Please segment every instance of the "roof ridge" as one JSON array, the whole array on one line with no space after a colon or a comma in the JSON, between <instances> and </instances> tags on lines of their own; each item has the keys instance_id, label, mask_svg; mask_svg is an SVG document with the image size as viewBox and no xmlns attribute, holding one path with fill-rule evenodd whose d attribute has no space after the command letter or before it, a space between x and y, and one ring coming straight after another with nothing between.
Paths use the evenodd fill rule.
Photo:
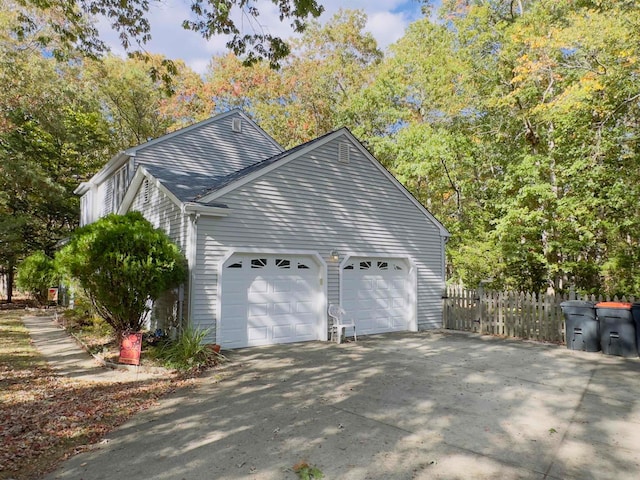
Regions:
<instances>
[{"instance_id":1,"label":"roof ridge","mask_svg":"<svg viewBox=\"0 0 640 480\"><path fill-rule=\"evenodd\" d=\"M218 114L208 118L173 131L147 141L141 144L126 149L123 153L127 155L134 155L138 151L153 146L171 139L175 137L217 122L221 121L230 116L237 114L252 124L263 136L269 140L280 149L284 150L280 144L241 109L236 107L230 110Z\"/></svg>"}]
</instances>

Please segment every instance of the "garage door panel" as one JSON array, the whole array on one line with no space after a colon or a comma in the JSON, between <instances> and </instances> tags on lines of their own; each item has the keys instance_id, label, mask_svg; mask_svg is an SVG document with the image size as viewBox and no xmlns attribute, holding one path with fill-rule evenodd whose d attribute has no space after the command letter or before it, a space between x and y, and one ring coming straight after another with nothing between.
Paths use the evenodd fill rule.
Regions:
<instances>
[{"instance_id":1,"label":"garage door panel","mask_svg":"<svg viewBox=\"0 0 640 480\"><path fill-rule=\"evenodd\" d=\"M394 297L392 300L392 307L395 309L401 309L405 307L405 299L400 297Z\"/></svg>"},{"instance_id":2,"label":"garage door panel","mask_svg":"<svg viewBox=\"0 0 640 480\"><path fill-rule=\"evenodd\" d=\"M293 291L296 285L292 281L292 279L276 279L273 283L273 292L278 293L288 293Z\"/></svg>"},{"instance_id":3,"label":"garage door panel","mask_svg":"<svg viewBox=\"0 0 640 480\"><path fill-rule=\"evenodd\" d=\"M406 319L402 316L394 316L396 317L392 317L392 323L391 327L395 330L396 329L401 329L405 327L406 325Z\"/></svg>"},{"instance_id":4,"label":"garage door panel","mask_svg":"<svg viewBox=\"0 0 640 480\"><path fill-rule=\"evenodd\" d=\"M268 282L262 279L256 278L249 286L249 293L262 294L267 293L269 289L269 285Z\"/></svg>"},{"instance_id":5,"label":"garage door panel","mask_svg":"<svg viewBox=\"0 0 640 480\"><path fill-rule=\"evenodd\" d=\"M288 324L273 325L273 337L274 341L283 340L294 336L294 325Z\"/></svg>"},{"instance_id":6,"label":"garage door panel","mask_svg":"<svg viewBox=\"0 0 640 480\"><path fill-rule=\"evenodd\" d=\"M358 333L367 334L406 330L410 328L410 314L412 307L410 303L414 297L409 290L412 284L409 278L410 270L403 259L373 258L355 258L344 266L342 272L342 300L343 306L356 320Z\"/></svg>"},{"instance_id":7,"label":"garage door panel","mask_svg":"<svg viewBox=\"0 0 640 480\"><path fill-rule=\"evenodd\" d=\"M269 305L266 303L252 303L248 305L248 317L251 318L263 317L268 315Z\"/></svg>"},{"instance_id":8,"label":"garage door panel","mask_svg":"<svg viewBox=\"0 0 640 480\"><path fill-rule=\"evenodd\" d=\"M308 339L314 339L316 334L315 331L315 326L311 323L306 324L296 324L296 336L300 338L301 341Z\"/></svg>"},{"instance_id":9,"label":"garage door panel","mask_svg":"<svg viewBox=\"0 0 640 480\"><path fill-rule=\"evenodd\" d=\"M317 339L321 331L319 326L324 320L319 311L318 302L323 300L320 279L320 268L310 257L256 254L235 254L224 264L221 280L221 313L219 342L225 347L239 347L291 342Z\"/></svg>"},{"instance_id":10,"label":"garage door panel","mask_svg":"<svg viewBox=\"0 0 640 480\"><path fill-rule=\"evenodd\" d=\"M292 313L292 306L290 302L278 302L273 304L273 314L275 315L279 315L288 314Z\"/></svg>"},{"instance_id":11,"label":"garage door panel","mask_svg":"<svg viewBox=\"0 0 640 480\"><path fill-rule=\"evenodd\" d=\"M251 341L259 341L267 339L268 328L265 326L251 326L251 324L248 328L248 339L251 343Z\"/></svg>"}]
</instances>

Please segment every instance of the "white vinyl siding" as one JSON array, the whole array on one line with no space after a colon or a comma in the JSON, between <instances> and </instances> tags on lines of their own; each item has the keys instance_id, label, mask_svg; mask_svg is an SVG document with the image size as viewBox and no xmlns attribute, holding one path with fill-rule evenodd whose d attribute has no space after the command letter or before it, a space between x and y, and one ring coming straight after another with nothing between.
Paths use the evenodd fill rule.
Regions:
<instances>
[{"instance_id":1,"label":"white vinyl siding","mask_svg":"<svg viewBox=\"0 0 640 480\"><path fill-rule=\"evenodd\" d=\"M113 198L113 182L111 178L110 178L98 186L97 191L96 200L96 204L97 218L94 219L94 221L107 215L112 212Z\"/></svg>"},{"instance_id":2,"label":"white vinyl siding","mask_svg":"<svg viewBox=\"0 0 640 480\"><path fill-rule=\"evenodd\" d=\"M184 252L186 248L187 226L187 218L181 213L181 208L177 205L162 191L152 182L148 183L145 190L145 182L143 181L129 209L131 211L138 211L157 228L162 229L181 249Z\"/></svg>"},{"instance_id":3,"label":"white vinyl siding","mask_svg":"<svg viewBox=\"0 0 640 480\"><path fill-rule=\"evenodd\" d=\"M349 164L338 162L339 144L349 137L338 136L304 156L297 158L215 200L229 206L229 217L216 219L203 217L199 220L197 231L197 252L192 319L195 323L213 329L216 321L216 300L218 264L227 252L236 248L247 247L271 249L316 251L326 260L328 273L328 303L340 302L339 263L329 260L329 252L336 248L342 260L346 254L382 257L407 257L417 268L417 325L419 330L440 327L442 322L441 296L444 286L444 250L440 229L354 145L351 150Z\"/></svg>"},{"instance_id":4,"label":"white vinyl siding","mask_svg":"<svg viewBox=\"0 0 640 480\"><path fill-rule=\"evenodd\" d=\"M147 183L143 181L128 211L138 211L156 228L162 229L177 246L185 253L188 239L188 218L183 215L180 208L161 190L152 182ZM179 296L178 292L172 291L163 296L156 303L152 317L162 320L167 319L171 322L177 313L176 303ZM185 282L183 289L183 295L182 318L188 318L188 289Z\"/></svg>"}]
</instances>

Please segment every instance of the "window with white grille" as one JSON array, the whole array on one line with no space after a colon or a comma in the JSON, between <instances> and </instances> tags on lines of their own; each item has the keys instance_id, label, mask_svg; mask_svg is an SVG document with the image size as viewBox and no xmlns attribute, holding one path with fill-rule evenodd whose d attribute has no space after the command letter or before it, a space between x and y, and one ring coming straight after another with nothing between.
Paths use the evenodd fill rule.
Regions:
<instances>
[{"instance_id":1,"label":"window with white grille","mask_svg":"<svg viewBox=\"0 0 640 480\"><path fill-rule=\"evenodd\" d=\"M126 192L128 185L128 165L125 165L116 172L113 177L113 195L112 212L116 212L120 206Z\"/></svg>"}]
</instances>

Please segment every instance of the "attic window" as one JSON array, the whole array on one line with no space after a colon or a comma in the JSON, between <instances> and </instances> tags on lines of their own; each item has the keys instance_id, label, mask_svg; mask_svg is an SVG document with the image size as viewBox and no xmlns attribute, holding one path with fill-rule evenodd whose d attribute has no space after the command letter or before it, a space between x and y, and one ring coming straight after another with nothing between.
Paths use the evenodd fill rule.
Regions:
<instances>
[{"instance_id":1,"label":"attic window","mask_svg":"<svg viewBox=\"0 0 640 480\"><path fill-rule=\"evenodd\" d=\"M349 143L344 142L339 144L338 158L338 162L347 164L350 160L350 147Z\"/></svg>"},{"instance_id":2,"label":"attic window","mask_svg":"<svg viewBox=\"0 0 640 480\"><path fill-rule=\"evenodd\" d=\"M232 121L232 131L235 132L240 133L242 130L242 119L240 118L233 118Z\"/></svg>"}]
</instances>

